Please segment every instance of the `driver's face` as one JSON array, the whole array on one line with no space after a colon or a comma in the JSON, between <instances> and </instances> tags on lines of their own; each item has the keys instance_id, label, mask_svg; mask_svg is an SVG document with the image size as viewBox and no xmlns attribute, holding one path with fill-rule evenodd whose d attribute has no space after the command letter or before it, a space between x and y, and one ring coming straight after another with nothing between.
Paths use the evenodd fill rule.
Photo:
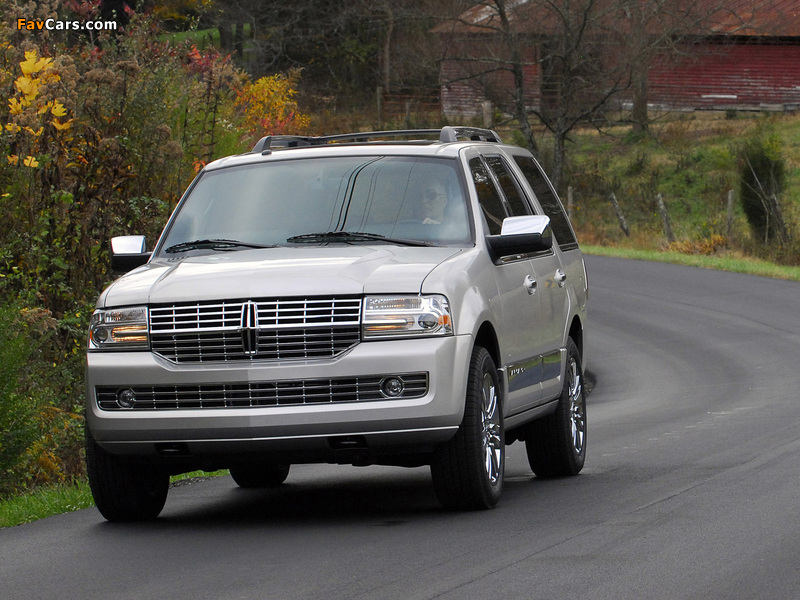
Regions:
<instances>
[{"instance_id":1,"label":"driver's face","mask_svg":"<svg viewBox=\"0 0 800 600\"><path fill-rule=\"evenodd\" d=\"M420 199L416 209L419 217L425 218L425 217L441 221L444 209L447 202L447 196L443 185L435 184L430 184L423 187L420 193Z\"/></svg>"}]
</instances>

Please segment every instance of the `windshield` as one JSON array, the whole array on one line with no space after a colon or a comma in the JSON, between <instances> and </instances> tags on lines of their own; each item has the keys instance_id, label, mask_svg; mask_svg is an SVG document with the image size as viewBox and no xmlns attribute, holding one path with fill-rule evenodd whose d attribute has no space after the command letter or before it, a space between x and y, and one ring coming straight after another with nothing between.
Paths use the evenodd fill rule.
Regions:
<instances>
[{"instance_id":1,"label":"windshield","mask_svg":"<svg viewBox=\"0 0 800 600\"><path fill-rule=\"evenodd\" d=\"M171 256L193 250L208 252L270 246L305 246L315 243L392 243L425 242L419 245L465 245L472 241L463 186L455 160L385 156L283 160L207 172L197 181L190 194L181 204L161 247Z\"/></svg>"}]
</instances>

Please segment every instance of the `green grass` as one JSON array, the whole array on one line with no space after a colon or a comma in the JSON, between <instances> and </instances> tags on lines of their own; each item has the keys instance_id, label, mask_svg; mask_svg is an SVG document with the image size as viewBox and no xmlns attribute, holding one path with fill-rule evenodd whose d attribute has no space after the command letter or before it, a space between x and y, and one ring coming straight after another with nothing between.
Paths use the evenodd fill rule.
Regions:
<instances>
[{"instance_id":1,"label":"green grass","mask_svg":"<svg viewBox=\"0 0 800 600\"><path fill-rule=\"evenodd\" d=\"M84 509L94 505L88 483L84 482L78 482L72 484L43 487L31 492L5 500L0 502L0 528L9 527L31 522L54 515Z\"/></svg>"},{"instance_id":2,"label":"green grass","mask_svg":"<svg viewBox=\"0 0 800 600\"><path fill-rule=\"evenodd\" d=\"M29 492L0 501L0 528L11 527L31 522L51 516L88 508L95 505L87 482L79 481L74 483L42 487ZM195 480L226 475L228 470L211 472L197 471L174 476L170 479L173 484L191 480Z\"/></svg>"},{"instance_id":3,"label":"green grass","mask_svg":"<svg viewBox=\"0 0 800 600\"><path fill-rule=\"evenodd\" d=\"M726 259L708 263L714 269L720 263L726 269L773 275L771 267L740 264L730 256L757 254L763 259L796 266L800 260L800 120L797 115L745 115L732 119L715 113L675 114L653 124L652 137L631 136L629 125L610 126L602 135L592 128L576 129L568 149L566 184L574 191L575 209L573 222L583 243L596 246L626 246L654 251L654 260L665 260L658 251L667 245L656 203L660 194L668 212L675 238L680 244L701 246L711 240L725 237ZM786 163L786 186L780 197L784 219L792 237L785 249L761 248L754 241L740 202L741 191L739 150L744 143L762 132L774 134L780 139L780 155ZM623 239L609 200L613 191L631 229L630 239ZM732 190L734 201L730 224L727 213L728 195ZM681 264L696 264L697 256L680 260Z\"/></svg>"},{"instance_id":4,"label":"green grass","mask_svg":"<svg viewBox=\"0 0 800 600\"><path fill-rule=\"evenodd\" d=\"M752 258L696 255L675 252L612 247L584 245L581 247L584 253L590 255L609 256L640 260L654 261L748 274L787 280L800 281L800 267L782 266Z\"/></svg>"}]
</instances>

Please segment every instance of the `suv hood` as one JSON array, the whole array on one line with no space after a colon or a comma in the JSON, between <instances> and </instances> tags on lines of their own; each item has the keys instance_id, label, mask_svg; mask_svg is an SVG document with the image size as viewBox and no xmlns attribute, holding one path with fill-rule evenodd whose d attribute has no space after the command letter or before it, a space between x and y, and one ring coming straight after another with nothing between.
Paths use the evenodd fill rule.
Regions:
<instances>
[{"instance_id":1,"label":"suv hood","mask_svg":"<svg viewBox=\"0 0 800 600\"><path fill-rule=\"evenodd\" d=\"M375 293L419 293L424 279L437 265L460 252L461 248L374 246L360 245L242 250L187 257L179 260L156 259L118 279L98 299L98 307L229 299L242 299L287 296L332 295L355 295Z\"/></svg>"}]
</instances>

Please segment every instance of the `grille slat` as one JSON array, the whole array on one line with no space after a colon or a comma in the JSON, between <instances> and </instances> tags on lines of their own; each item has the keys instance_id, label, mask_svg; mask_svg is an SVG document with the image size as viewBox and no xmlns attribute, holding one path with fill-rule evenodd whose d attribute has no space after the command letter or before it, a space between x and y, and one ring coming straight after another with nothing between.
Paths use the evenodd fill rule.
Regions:
<instances>
[{"instance_id":1,"label":"grille slat","mask_svg":"<svg viewBox=\"0 0 800 600\"><path fill-rule=\"evenodd\" d=\"M387 398L381 391L381 384L387 376L380 376L224 384L212 384L169 386L131 386L137 399L132 409L122 409L117 403L117 395L121 388L96 387L96 401L101 410L174 410L282 406L409 399L423 397L428 391L428 373L409 373L390 376L401 378L404 384L404 392L397 397Z\"/></svg>"},{"instance_id":2,"label":"grille slat","mask_svg":"<svg viewBox=\"0 0 800 600\"><path fill-rule=\"evenodd\" d=\"M361 299L357 297L337 298L265 299L250 302L244 301L200 303L150 307L150 338L153 352L175 363L189 363L219 361L329 358L342 353L360 342ZM255 312L255 322L245 322L245 314L251 306ZM258 334L248 341L243 329Z\"/></svg>"}]
</instances>

